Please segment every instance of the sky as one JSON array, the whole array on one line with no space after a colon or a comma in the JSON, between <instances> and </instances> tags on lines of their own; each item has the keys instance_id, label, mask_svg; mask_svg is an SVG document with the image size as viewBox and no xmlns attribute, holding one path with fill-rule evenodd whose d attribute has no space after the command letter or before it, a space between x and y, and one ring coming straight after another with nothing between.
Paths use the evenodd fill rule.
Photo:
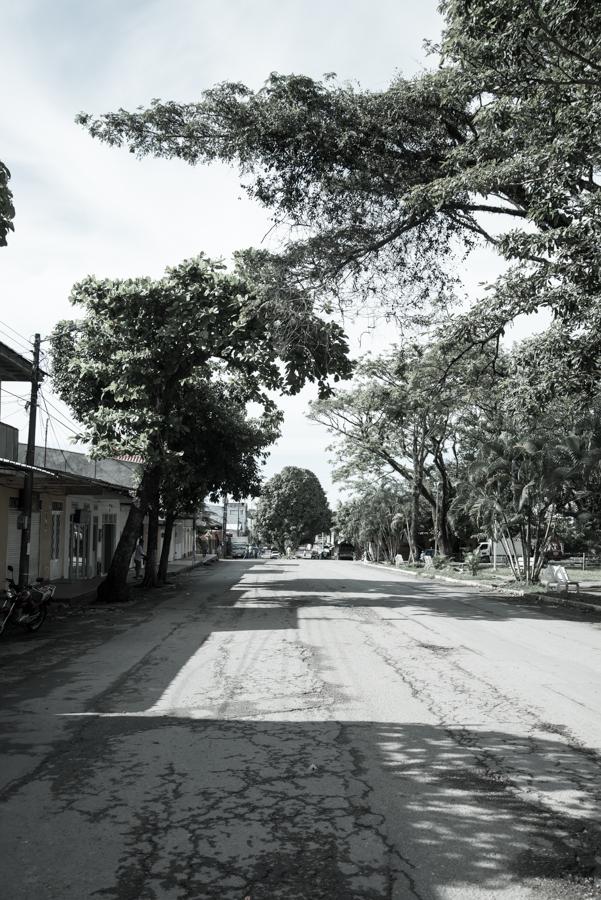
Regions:
<instances>
[{"instance_id":1,"label":"sky","mask_svg":"<svg viewBox=\"0 0 601 900\"><path fill-rule=\"evenodd\" d=\"M16 212L15 231L0 252L0 339L19 350L29 351L35 331L47 338L57 321L74 315L68 300L71 286L89 273L101 277L160 276L165 268L202 251L212 257L228 259L235 249L260 245L271 224L267 212L243 193L237 171L221 165L191 167L179 161L139 160L123 149L110 148L91 139L73 120L78 111L98 113L148 104L152 98L193 101L206 89L223 80L240 81L258 89L271 71L319 76L330 71L370 89L384 88L396 72L412 75L428 65L422 40L439 38L441 25L434 0L281 0L37 0L1 1L0 53L4 89L0 98L0 157L9 168ZM283 432L265 468L266 478L290 464L314 470L334 503L343 485L332 485L327 431L305 419L306 404L315 397L315 388L306 388L299 396L281 401L286 414ZM72 449L73 426L68 411L45 384L36 443L58 446ZM362 324L349 328L352 354L383 350L396 336L383 324L367 334ZM28 385L7 385L2 389L0 419L21 429L20 440L26 440L24 401L11 396L7 390L26 398ZM494 276L498 261L485 251L471 261L467 279L469 291Z\"/></svg>"}]
</instances>

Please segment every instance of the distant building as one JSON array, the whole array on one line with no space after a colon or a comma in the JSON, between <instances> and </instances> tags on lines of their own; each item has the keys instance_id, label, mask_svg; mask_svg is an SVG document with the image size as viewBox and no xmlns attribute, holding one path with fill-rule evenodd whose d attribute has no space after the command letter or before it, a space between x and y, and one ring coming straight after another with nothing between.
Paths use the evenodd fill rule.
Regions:
<instances>
[{"instance_id":1,"label":"distant building","mask_svg":"<svg viewBox=\"0 0 601 900\"><path fill-rule=\"evenodd\" d=\"M249 531L250 518L249 514L248 503L244 501L241 502L228 500L227 507L227 533L233 536L243 536L248 535ZM203 504L212 519L221 523L223 520L223 505L209 502Z\"/></svg>"}]
</instances>

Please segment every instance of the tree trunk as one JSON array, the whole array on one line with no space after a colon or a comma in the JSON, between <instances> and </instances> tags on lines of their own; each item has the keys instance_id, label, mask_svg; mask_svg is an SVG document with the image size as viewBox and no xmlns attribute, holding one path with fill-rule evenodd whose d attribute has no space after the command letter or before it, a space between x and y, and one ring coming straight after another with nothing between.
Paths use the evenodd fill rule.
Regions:
<instances>
[{"instance_id":1,"label":"tree trunk","mask_svg":"<svg viewBox=\"0 0 601 900\"><path fill-rule=\"evenodd\" d=\"M159 522L160 490L160 481L157 479L149 505L148 513L149 517L148 526L148 533L146 554L145 571L143 582L143 587L148 588L153 588L158 586L157 568L157 554L158 544Z\"/></svg>"},{"instance_id":2,"label":"tree trunk","mask_svg":"<svg viewBox=\"0 0 601 900\"><path fill-rule=\"evenodd\" d=\"M526 540L526 545L524 549L524 558L527 583L531 583L533 579L532 574L532 569L531 560L533 556L532 541L532 531L531 512L529 512L526 524L525 534Z\"/></svg>"},{"instance_id":3,"label":"tree trunk","mask_svg":"<svg viewBox=\"0 0 601 900\"><path fill-rule=\"evenodd\" d=\"M448 517L449 510L451 503L452 487L450 483L447 469L440 442L433 441L434 447L434 463L440 477L439 482L439 502L434 498L433 518L435 531L438 537L438 544L442 555L450 557L453 553L453 543L450 533L450 527ZM438 514L436 522L436 507Z\"/></svg>"},{"instance_id":4,"label":"tree trunk","mask_svg":"<svg viewBox=\"0 0 601 900\"><path fill-rule=\"evenodd\" d=\"M413 477L410 520L411 534L410 546L413 545L415 558L417 561L418 541L419 511L420 498L422 493L424 462L424 437L418 433L418 426L414 426L413 438L412 455Z\"/></svg>"},{"instance_id":5,"label":"tree trunk","mask_svg":"<svg viewBox=\"0 0 601 900\"><path fill-rule=\"evenodd\" d=\"M127 583L127 579L131 558L134 551L136 542L141 533L144 519L152 496L153 484L159 477L156 469L152 468L145 471L138 487L134 501L130 508L127 520L111 562L106 578L99 586L97 592L97 599L106 602L122 602L129 599L129 591Z\"/></svg>"},{"instance_id":6,"label":"tree trunk","mask_svg":"<svg viewBox=\"0 0 601 900\"><path fill-rule=\"evenodd\" d=\"M448 511L449 501L445 502L444 493L439 508L439 545L442 551L442 555L447 556L452 556L453 552L453 543L449 532Z\"/></svg>"},{"instance_id":7,"label":"tree trunk","mask_svg":"<svg viewBox=\"0 0 601 900\"><path fill-rule=\"evenodd\" d=\"M162 547L158 571L158 582L162 584L166 583L168 571L168 560L175 518L175 513L167 511L165 519L164 534Z\"/></svg>"},{"instance_id":8,"label":"tree trunk","mask_svg":"<svg viewBox=\"0 0 601 900\"><path fill-rule=\"evenodd\" d=\"M416 562L417 558L417 554L416 547L413 542L413 537L410 520L405 515L405 529L407 537L407 541L409 548L409 562Z\"/></svg>"}]
</instances>

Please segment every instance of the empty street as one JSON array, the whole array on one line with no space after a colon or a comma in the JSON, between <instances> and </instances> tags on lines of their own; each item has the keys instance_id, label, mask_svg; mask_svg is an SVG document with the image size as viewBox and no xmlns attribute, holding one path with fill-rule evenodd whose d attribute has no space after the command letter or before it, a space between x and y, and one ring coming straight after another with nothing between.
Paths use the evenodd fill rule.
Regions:
<instances>
[{"instance_id":1,"label":"empty street","mask_svg":"<svg viewBox=\"0 0 601 900\"><path fill-rule=\"evenodd\" d=\"M340 560L273 560L224 561L180 578L178 588L166 588L122 606L97 606L56 615L38 635L9 634L2 645L2 897L12 900L275 900L410 900L463 900L597 897L599 872L601 618L559 608L544 608Z\"/></svg>"}]
</instances>

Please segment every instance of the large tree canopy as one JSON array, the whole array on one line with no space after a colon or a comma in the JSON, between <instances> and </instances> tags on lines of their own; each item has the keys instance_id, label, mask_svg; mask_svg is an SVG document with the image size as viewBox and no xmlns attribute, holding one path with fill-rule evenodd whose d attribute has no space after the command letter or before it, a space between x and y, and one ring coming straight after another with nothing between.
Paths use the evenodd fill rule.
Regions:
<instances>
[{"instance_id":1,"label":"large tree canopy","mask_svg":"<svg viewBox=\"0 0 601 900\"><path fill-rule=\"evenodd\" d=\"M357 376L351 389L337 390L332 397L312 403L310 417L323 425L333 434L337 463L335 478L349 487L354 481L380 483L392 474L412 496L411 512L407 515L409 544L413 555L417 555L421 506L425 503L430 507L434 525L444 554L450 554L455 543L448 518L457 478L457 449L464 431L492 411L495 405L491 390L495 378L490 361L493 352L467 354L447 373L449 360L436 343L427 347L407 345L376 358L366 357L357 365ZM497 372L504 367L505 361L497 358Z\"/></svg>"},{"instance_id":2,"label":"large tree canopy","mask_svg":"<svg viewBox=\"0 0 601 900\"><path fill-rule=\"evenodd\" d=\"M593 0L441 0L445 22L438 69L411 79L399 77L384 91L363 91L328 78L320 82L304 76L271 75L262 89L254 92L242 84L225 83L205 92L198 103L153 102L149 108L78 119L96 136L114 145L127 144L134 154L181 158L191 163L225 160L239 165L250 193L273 210L276 221L294 225L292 236L268 274L278 268L289 284L311 285L323 297L360 289L363 299L376 290L380 299L388 292L395 308L404 311L427 300L446 309L448 286L444 260L462 245L484 240L513 264L484 302L479 315L461 319L461 328L474 340L498 334L515 315L546 306L569 322L582 322L599 301L600 186L601 134L597 125L601 106L601 6Z\"/></svg>"},{"instance_id":3,"label":"large tree canopy","mask_svg":"<svg viewBox=\"0 0 601 900\"><path fill-rule=\"evenodd\" d=\"M349 374L344 336L338 327L307 313L297 325L294 343L271 306L268 297L254 292L252 283L201 256L168 270L162 279L98 280L90 277L74 286L70 300L85 311L82 318L58 323L52 338L53 378L58 395L67 403L82 426L82 435L98 455L138 452L145 458L144 474L102 592L123 596L128 565L143 516L149 510L152 533L148 540L147 574L152 578L161 486L180 456L196 473L200 464L198 443L189 439L192 428L202 429L202 422L216 406L213 381L227 380L226 398L235 408L256 400L271 415L275 407L267 389L296 393L308 380L316 381L322 394L329 392L328 377ZM224 466L219 481L206 484L210 491L226 485L228 475ZM207 409L201 414L203 396L207 398ZM196 410L196 421L191 421L190 412Z\"/></svg>"},{"instance_id":4,"label":"large tree canopy","mask_svg":"<svg viewBox=\"0 0 601 900\"><path fill-rule=\"evenodd\" d=\"M287 465L264 485L258 507L256 521L256 526L262 539L275 542L282 551L288 542L296 548L301 542L312 542L317 534L329 529L331 522L331 513L325 493L315 474L309 470Z\"/></svg>"},{"instance_id":5,"label":"large tree canopy","mask_svg":"<svg viewBox=\"0 0 601 900\"><path fill-rule=\"evenodd\" d=\"M154 437L158 427L164 435L166 424L176 433L181 424L176 399L189 378L210 376L212 367L235 374L241 399L265 401L264 389L276 389L295 394L307 381L316 381L321 393L329 393L328 378L346 376L350 371L345 338L340 328L313 315L303 317L304 339L292 343L281 336L280 323L268 305L255 295L253 282L225 272L222 266L200 255L168 270L161 280L142 278L115 280L89 277L74 286L70 301L84 311L84 318L59 322L53 335L53 382L84 428L84 438L101 453L140 452L149 460L164 451Z\"/></svg>"},{"instance_id":6,"label":"large tree canopy","mask_svg":"<svg viewBox=\"0 0 601 900\"><path fill-rule=\"evenodd\" d=\"M160 489L161 506L165 517L164 535L158 574L158 581L166 581L169 550L174 522L178 515L195 515L207 496L214 500L224 492L238 499L248 496L258 496L261 488L261 467L267 455L267 448L279 437L279 425L283 417L281 411L266 409L260 417L250 418L235 383L222 380L212 381L205 379L183 385L185 396L180 406L182 412L180 434L173 442L169 459L163 470Z\"/></svg>"},{"instance_id":7,"label":"large tree canopy","mask_svg":"<svg viewBox=\"0 0 601 900\"><path fill-rule=\"evenodd\" d=\"M12 200L12 194L8 184L10 177L10 173L5 164L0 161L0 246L6 246L7 240L8 232L14 230L13 221L15 212Z\"/></svg>"}]
</instances>

